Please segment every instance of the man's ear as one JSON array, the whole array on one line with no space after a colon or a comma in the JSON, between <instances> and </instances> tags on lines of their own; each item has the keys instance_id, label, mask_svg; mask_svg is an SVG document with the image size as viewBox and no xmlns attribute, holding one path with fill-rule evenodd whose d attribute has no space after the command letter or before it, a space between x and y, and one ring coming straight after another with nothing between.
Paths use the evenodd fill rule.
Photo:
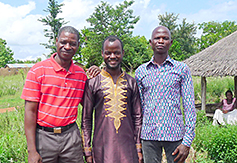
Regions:
<instances>
[{"instance_id":1,"label":"man's ear","mask_svg":"<svg viewBox=\"0 0 237 163\"><path fill-rule=\"evenodd\" d=\"M172 38L170 42L170 48L172 46L173 42Z\"/></svg>"},{"instance_id":2,"label":"man's ear","mask_svg":"<svg viewBox=\"0 0 237 163\"><path fill-rule=\"evenodd\" d=\"M58 42L58 37L56 37L56 45Z\"/></svg>"},{"instance_id":3,"label":"man's ear","mask_svg":"<svg viewBox=\"0 0 237 163\"><path fill-rule=\"evenodd\" d=\"M124 51L123 49L122 54L124 57Z\"/></svg>"},{"instance_id":4,"label":"man's ear","mask_svg":"<svg viewBox=\"0 0 237 163\"><path fill-rule=\"evenodd\" d=\"M101 54L103 58L103 50L101 50Z\"/></svg>"},{"instance_id":5,"label":"man's ear","mask_svg":"<svg viewBox=\"0 0 237 163\"><path fill-rule=\"evenodd\" d=\"M149 39L149 43L151 46L151 39Z\"/></svg>"}]
</instances>

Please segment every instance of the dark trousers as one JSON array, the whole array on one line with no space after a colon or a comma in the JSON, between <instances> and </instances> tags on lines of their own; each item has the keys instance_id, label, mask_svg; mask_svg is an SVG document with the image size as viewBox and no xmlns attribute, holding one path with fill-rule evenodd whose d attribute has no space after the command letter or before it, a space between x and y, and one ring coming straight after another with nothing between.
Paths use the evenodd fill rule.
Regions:
<instances>
[{"instance_id":1,"label":"dark trousers","mask_svg":"<svg viewBox=\"0 0 237 163\"><path fill-rule=\"evenodd\" d=\"M170 163L176 163L178 162L174 162L174 158L175 159L177 155L172 156L172 152L181 144L182 140L178 141L160 141L146 140L142 140L142 147L143 153L144 163L161 163L162 159L162 149L164 148L166 154L167 162Z\"/></svg>"},{"instance_id":2,"label":"dark trousers","mask_svg":"<svg viewBox=\"0 0 237 163\"><path fill-rule=\"evenodd\" d=\"M40 129L36 129L36 147L38 152L42 158L43 162L44 163L84 163L83 158L82 146L82 142L80 134L80 132L77 125L75 125L71 127L71 128L64 132L59 134L56 134L52 132L44 131Z\"/></svg>"}]
</instances>

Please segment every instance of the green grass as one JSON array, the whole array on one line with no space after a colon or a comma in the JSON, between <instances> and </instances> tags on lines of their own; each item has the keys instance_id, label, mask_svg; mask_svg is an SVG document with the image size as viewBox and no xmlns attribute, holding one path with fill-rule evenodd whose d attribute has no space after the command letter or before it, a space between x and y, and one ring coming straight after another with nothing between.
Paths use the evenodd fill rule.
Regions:
<instances>
[{"instance_id":1,"label":"green grass","mask_svg":"<svg viewBox=\"0 0 237 163\"><path fill-rule=\"evenodd\" d=\"M0 163L15 162L26 162L27 155L27 151L26 141L24 133L24 110L25 109L21 108L13 112L8 112L0 114Z\"/></svg>"},{"instance_id":2,"label":"green grass","mask_svg":"<svg viewBox=\"0 0 237 163\"><path fill-rule=\"evenodd\" d=\"M0 109L3 108L14 107L18 107L16 106L22 107L24 104L24 99L23 101L20 97L22 92L23 86L24 81L21 75L16 75L12 76L0 77Z\"/></svg>"},{"instance_id":3,"label":"green grass","mask_svg":"<svg viewBox=\"0 0 237 163\"><path fill-rule=\"evenodd\" d=\"M8 112L0 114L0 163L15 162L20 163L27 162L27 151L26 140L24 132L24 101L20 98L22 91L24 81L21 75L16 75L14 76L0 77L0 108L16 107L16 111L12 112ZM214 163L210 155L210 150L208 151L205 145L209 143L208 142L218 138L213 137L213 133L221 135L218 131L219 129L211 125L211 121L205 117L205 114L200 112L197 122L196 133L196 137L193 144L194 147L197 151L196 158L195 162L204 163ZM234 90L234 81L233 77L229 77L221 78L207 78L207 103L213 103L218 102L225 97L224 94L227 89ZM193 77L194 88L195 94L195 99L196 103L200 103L201 99L201 77ZM80 128L81 118L81 107L79 107L78 114L79 112L77 122ZM222 133L229 132L232 130L237 130L236 125L235 127L221 130ZM204 145L203 142L207 142ZM134 76L134 73L131 75Z\"/></svg>"}]
</instances>

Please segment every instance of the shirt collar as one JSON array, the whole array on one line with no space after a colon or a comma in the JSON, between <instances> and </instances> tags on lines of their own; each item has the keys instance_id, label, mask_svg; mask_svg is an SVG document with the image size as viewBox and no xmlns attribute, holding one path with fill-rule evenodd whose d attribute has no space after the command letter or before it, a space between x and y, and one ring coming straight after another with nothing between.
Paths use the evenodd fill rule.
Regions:
<instances>
[{"instance_id":1,"label":"shirt collar","mask_svg":"<svg viewBox=\"0 0 237 163\"><path fill-rule=\"evenodd\" d=\"M172 63L170 64L174 65L174 60L170 58L169 54L166 59L163 63L162 65L164 65L166 63ZM154 56L152 56L151 60L148 62L146 66L148 67L148 66L152 65L156 65L156 63L154 61Z\"/></svg>"},{"instance_id":2,"label":"shirt collar","mask_svg":"<svg viewBox=\"0 0 237 163\"><path fill-rule=\"evenodd\" d=\"M57 53L55 53L51 55L50 59L52 63L52 65L55 71L64 71L65 69L58 64L54 58L55 57ZM71 73L75 73L74 65L73 60L71 60L71 64L69 69L68 72Z\"/></svg>"},{"instance_id":3,"label":"shirt collar","mask_svg":"<svg viewBox=\"0 0 237 163\"><path fill-rule=\"evenodd\" d=\"M101 74L106 77L111 77L112 79L112 76L104 69L106 68L102 69ZM122 74L121 72L120 77L123 77L125 74L126 73L121 70Z\"/></svg>"}]
</instances>

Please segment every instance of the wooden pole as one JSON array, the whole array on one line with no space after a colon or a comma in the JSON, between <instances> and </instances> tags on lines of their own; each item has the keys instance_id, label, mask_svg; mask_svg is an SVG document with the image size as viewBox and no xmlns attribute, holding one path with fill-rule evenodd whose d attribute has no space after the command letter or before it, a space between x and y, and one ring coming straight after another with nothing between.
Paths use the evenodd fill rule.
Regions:
<instances>
[{"instance_id":1,"label":"wooden pole","mask_svg":"<svg viewBox=\"0 0 237 163\"><path fill-rule=\"evenodd\" d=\"M234 79L234 96L237 97L237 76L235 76Z\"/></svg>"},{"instance_id":2,"label":"wooden pole","mask_svg":"<svg viewBox=\"0 0 237 163\"><path fill-rule=\"evenodd\" d=\"M206 77L201 77L201 110L205 110L206 113Z\"/></svg>"}]
</instances>

